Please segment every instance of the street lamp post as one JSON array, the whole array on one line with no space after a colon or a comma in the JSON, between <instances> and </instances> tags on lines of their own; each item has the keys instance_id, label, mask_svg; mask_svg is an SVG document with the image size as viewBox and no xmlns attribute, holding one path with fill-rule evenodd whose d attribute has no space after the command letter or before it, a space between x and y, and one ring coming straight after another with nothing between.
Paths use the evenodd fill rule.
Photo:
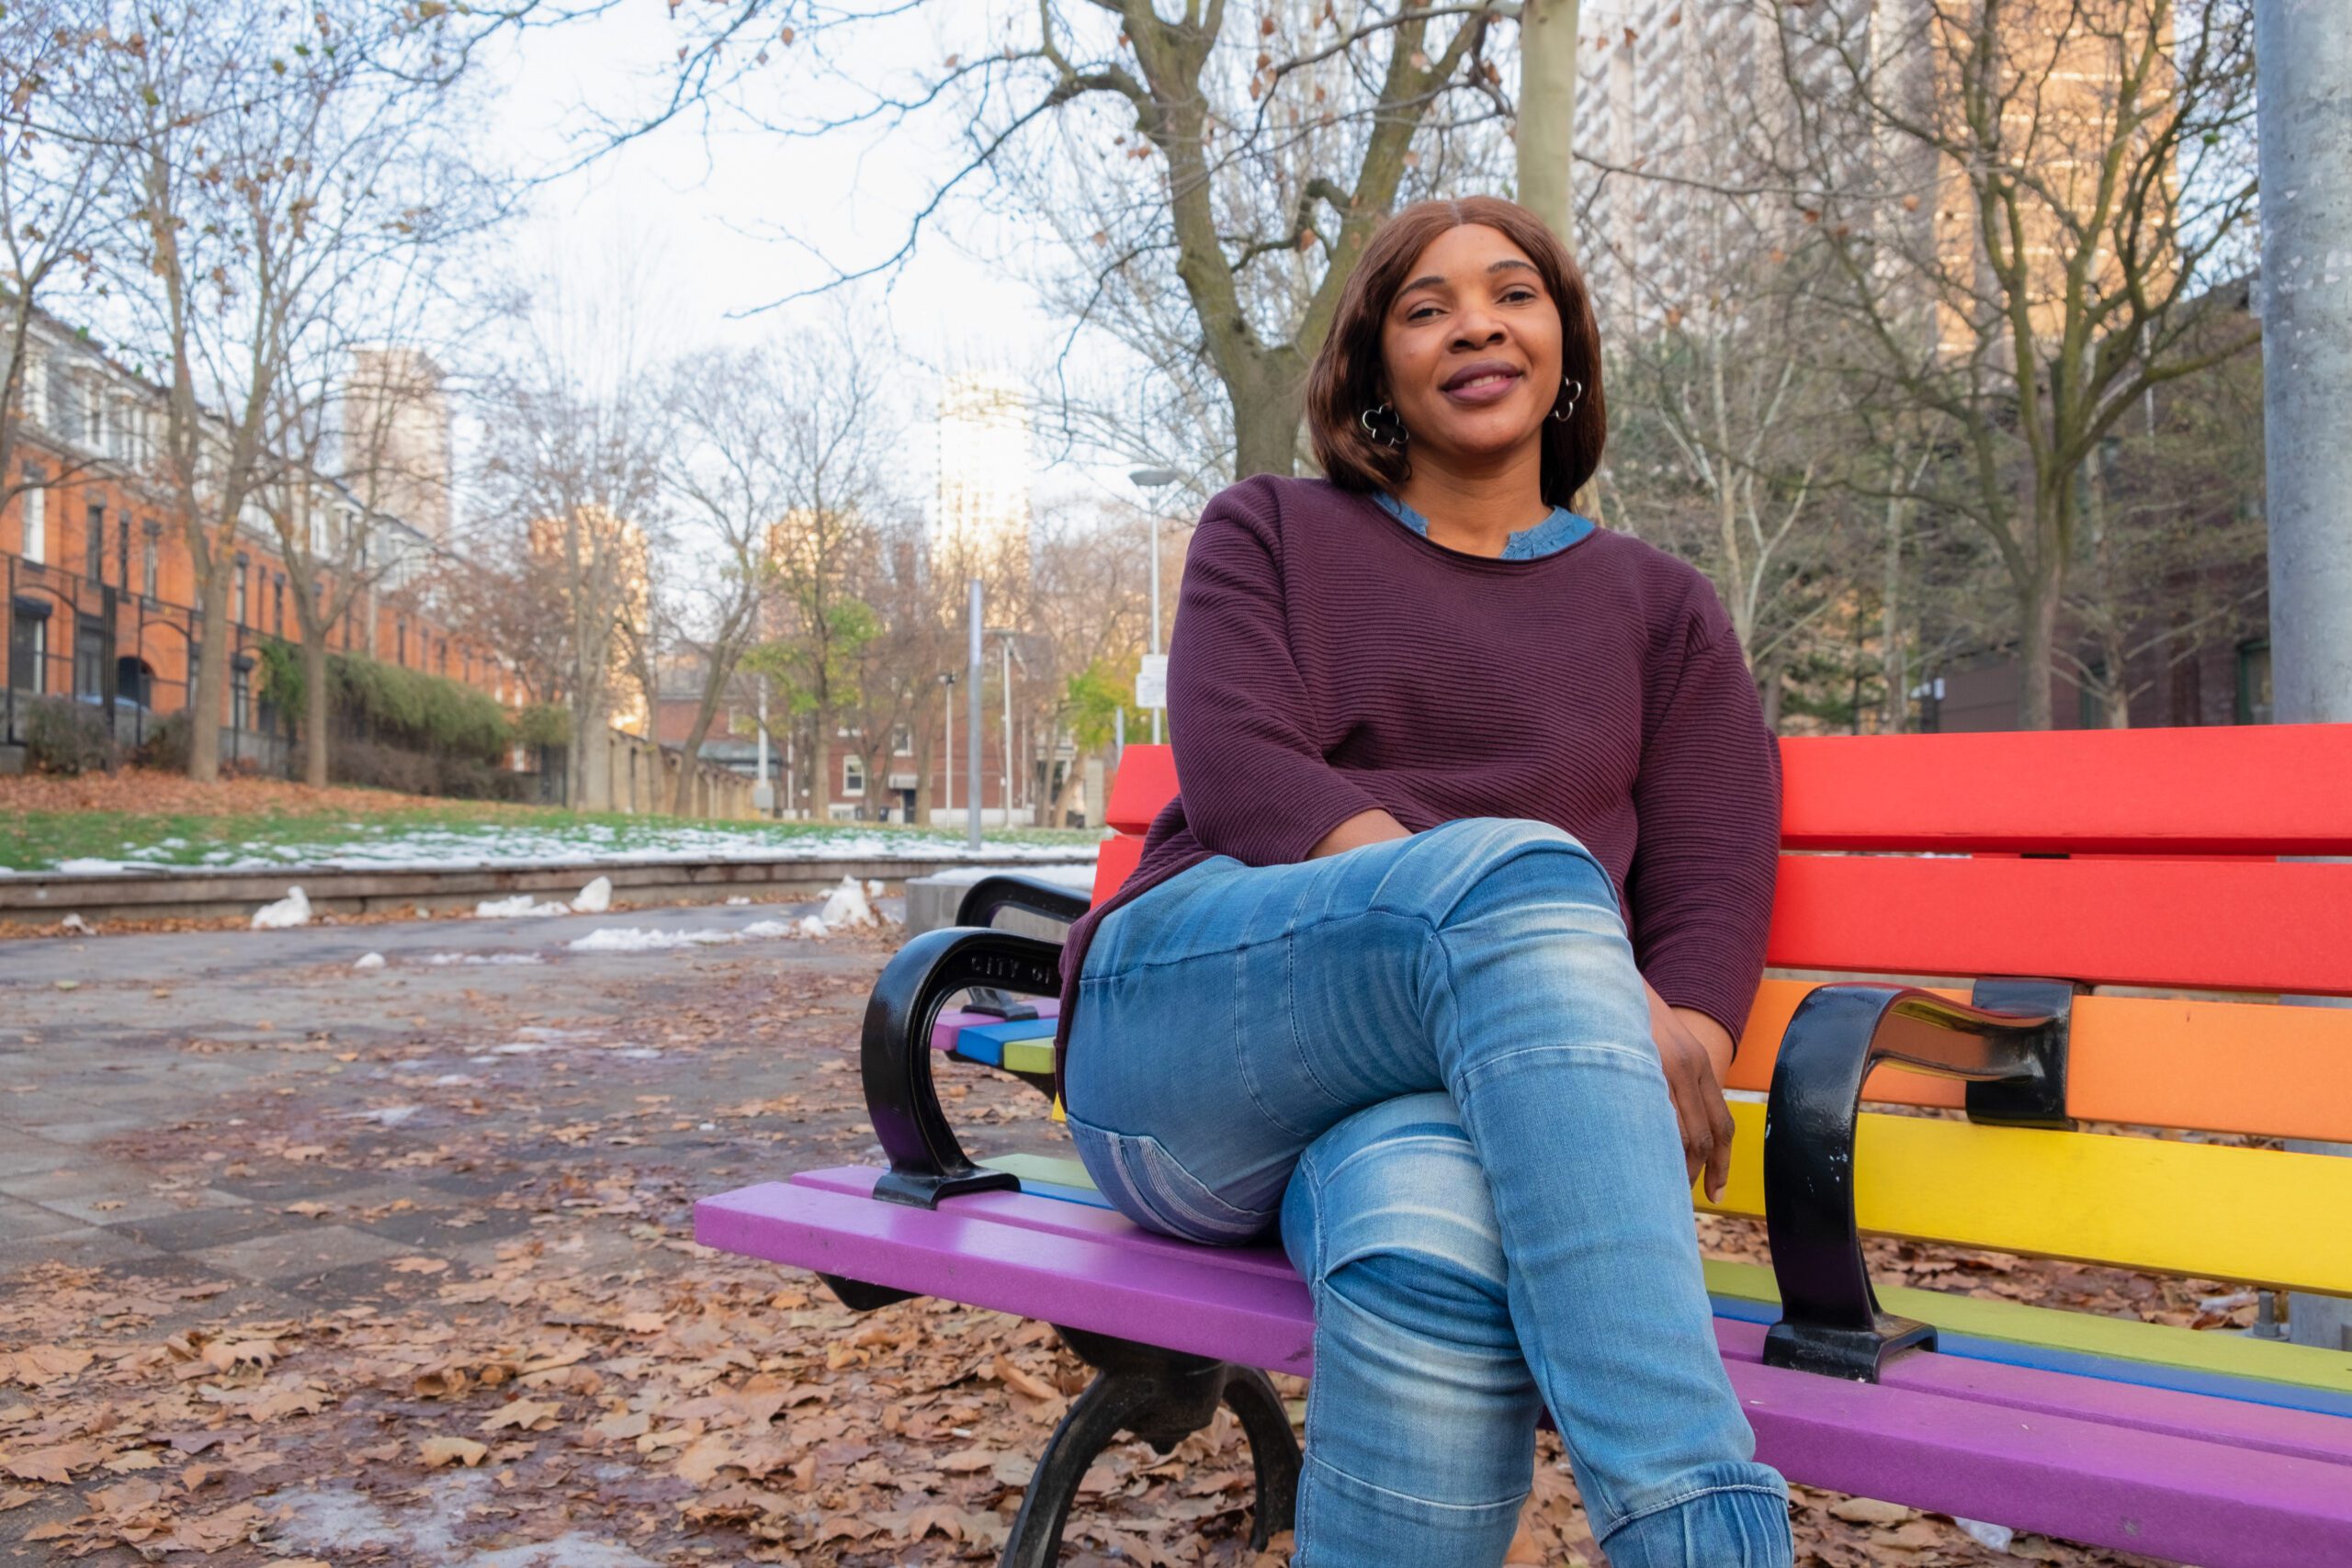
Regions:
<instances>
[{"instance_id":1,"label":"street lamp post","mask_svg":"<svg viewBox=\"0 0 2352 1568\"><path fill-rule=\"evenodd\" d=\"M981 783L981 723L980 707L983 670L983 590L980 579L969 579L967 614L968 638L967 672L967 847L978 852L982 846L980 811L984 799Z\"/></svg>"},{"instance_id":2,"label":"street lamp post","mask_svg":"<svg viewBox=\"0 0 2352 1568\"><path fill-rule=\"evenodd\" d=\"M1003 705L1002 721L1004 768L1001 795L1005 813L1005 824L1009 829L1012 823L1013 793L1012 789L1014 759L1011 670L1017 654L1014 645L1015 629L1008 626L987 627L988 634L1001 638L1001 679Z\"/></svg>"},{"instance_id":3,"label":"street lamp post","mask_svg":"<svg viewBox=\"0 0 2352 1568\"><path fill-rule=\"evenodd\" d=\"M1156 661L1161 653L1159 521L1161 509L1155 500L1150 515L1149 604L1150 622L1148 651ZM1184 477L1180 471L1170 468L1142 468L1131 471L1129 480L1146 491L1159 491L1182 482ZM1152 743L1160 744L1163 702L1153 704L1151 712Z\"/></svg>"}]
</instances>

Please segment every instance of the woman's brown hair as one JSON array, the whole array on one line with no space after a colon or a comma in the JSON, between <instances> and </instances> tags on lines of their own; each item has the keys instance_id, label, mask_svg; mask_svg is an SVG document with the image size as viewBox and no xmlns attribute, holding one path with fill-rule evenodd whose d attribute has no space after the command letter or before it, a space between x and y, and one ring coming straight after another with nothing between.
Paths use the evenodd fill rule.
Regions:
<instances>
[{"instance_id":1,"label":"woman's brown hair","mask_svg":"<svg viewBox=\"0 0 2352 1568\"><path fill-rule=\"evenodd\" d=\"M1331 483L1353 492L1394 491L1410 473L1410 443L1391 446L1366 428L1365 412L1393 400L1386 387L1382 339L1385 318L1420 253L1444 231L1479 223L1499 231L1532 261L1561 316L1563 375L1584 384L1568 420L1546 420L1543 430L1542 493L1545 503L1565 507L1597 469L1607 435L1599 337L1584 278L1562 244L1542 220L1516 203L1487 196L1408 205L1375 231L1344 287L1335 319L1310 372L1305 406L1316 459Z\"/></svg>"}]
</instances>

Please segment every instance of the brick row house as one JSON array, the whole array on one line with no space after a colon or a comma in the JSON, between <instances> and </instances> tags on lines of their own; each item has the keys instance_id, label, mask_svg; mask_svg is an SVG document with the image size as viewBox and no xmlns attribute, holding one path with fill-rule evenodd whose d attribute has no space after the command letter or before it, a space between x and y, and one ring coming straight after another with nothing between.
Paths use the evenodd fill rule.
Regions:
<instances>
[{"instance_id":1,"label":"brick row house","mask_svg":"<svg viewBox=\"0 0 2352 1568\"><path fill-rule=\"evenodd\" d=\"M165 431L164 393L50 318L34 325L13 427L9 501L0 510L0 644L6 651L5 699L0 699L0 769L21 764L25 721L32 702L46 697L73 699L113 714L118 739L137 745L161 718L187 708L202 622L195 566L169 487L154 479ZM317 479L317 528L364 528L365 596L329 633L333 648L460 681L506 703L521 694L501 660L434 618L425 574L441 543L412 519L365 508L345 487ZM283 767L285 729L260 691L258 651L274 639L300 643L300 627L276 531L255 509L238 530L229 598L231 674L221 703L222 757Z\"/></svg>"}]
</instances>

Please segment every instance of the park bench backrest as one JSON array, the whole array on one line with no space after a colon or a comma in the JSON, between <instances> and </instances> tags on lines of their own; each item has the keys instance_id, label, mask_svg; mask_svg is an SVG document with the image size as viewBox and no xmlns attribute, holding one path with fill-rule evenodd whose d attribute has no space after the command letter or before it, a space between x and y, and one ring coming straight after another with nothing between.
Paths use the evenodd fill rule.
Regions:
<instances>
[{"instance_id":1,"label":"park bench backrest","mask_svg":"<svg viewBox=\"0 0 2352 1568\"><path fill-rule=\"evenodd\" d=\"M1907 979L1964 1002L1981 977L2041 977L2073 984L2064 1108L2075 1121L2248 1137L2352 1141L2352 1010L2275 1005L2278 995L2352 997L2352 865L2292 858L2352 856L2352 725L1784 739L1783 848L1767 961L1778 972L1760 990L1728 1088L1765 1092L1792 1013L1823 977ZM1862 1230L2175 1273L2352 1294L2352 1248L2341 1245L2342 1214L2352 1212L2352 1161L2221 1143L1873 1114L1860 1119L1858 1215ZM1129 746L1112 794L1095 897L1114 890L1135 863L1145 829L1177 787L1168 748ZM1863 1098L1899 1106L1962 1107L1962 1083L1881 1066ZM1760 1214L1763 1105L1746 1103L1726 1212Z\"/></svg>"}]
</instances>

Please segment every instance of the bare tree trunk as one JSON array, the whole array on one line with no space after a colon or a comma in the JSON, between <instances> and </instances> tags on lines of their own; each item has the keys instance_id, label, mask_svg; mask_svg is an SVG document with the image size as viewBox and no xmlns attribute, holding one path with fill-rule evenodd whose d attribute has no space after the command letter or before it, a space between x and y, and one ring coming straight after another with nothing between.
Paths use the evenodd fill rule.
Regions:
<instances>
[{"instance_id":1,"label":"bare tree trunk","mask_svg":"<svg viewBox=\"0 0 2352 1568\"><path fill-rule=\"evenodd\" d=\"M220 773L221 715L230 658L228 603L229 592L228 573L218 567L234 550L232 536L211 551L212 568L199 583L198 596L202 613L202 626L195 651L196 666L189 694L189 779L202 783L216 781Z\"/></svg>"},{"instance_id":2,"label":"bare tree trunk","mask_svg":"<svg viewBox=\"0 0 2352 1568\"><path fill-rule=\"evenodd\" d=\"M1295 373L1286 376L1270 370L1250 378L1246 385L1237 378L1229 389L1234 402L1237 451L1236 479L1246 479L1258 474L1292 475L1295 468L1298 432L1303 419L1306 365L1302 362Z\"/></svg>"},{"instance_id":3,"label":"bare tree trunk","mask_svg":"<svg viewBox=\"0 0 2352 1568\"><path fill-rule=\"evenodd\" d=\"M1776 735L1780 730L1785 690L1786 654L1777 649L1762 660L1755 672L1763 716L1768 731Z\"/></svg>"},{"instance_id":4,"label":"bare tree trunk","mask_svg":"<svg viewBox=\"0 0 2352 1568\"><path fill-rule=\"evenodd\" d=\"M2051 580L2061 575L2040 561L2027 585L2021 610L2022 629L2020 658L2019 728L2028 730L2049 730L2054 724L2052 677L2056 626L2060 605L2059 583Z\"/></svg>"},{"instance_id":5,"label":"bare tree trunk","mask_svg":"<svg viewBox=\"0 0 2352 1568\"><path fill-rule=\"evenodd\" d=\"M1909 728L1909 682L1901 616L1903 538L1907 504L1904 497L1891 496L1887 502L1882 589L1882 677L1884 692L1882 712L1882 729L1888 733L1905 733ZM1895 468L1901 468L1901 454L1898 448Z\"/></svg>"},{"instance_id":6,"label":"bare tree trunk","mask_svg":"<svg viewBox=\"0 0 2352 1568\"><path fill-rule=\"evenodd\" d=\"M722 671L715 660L706 673L706 678L695 718L682 746L684 763L673 801L673 815L683 818L692 817L692 780L696 773L700 749L706 740L718 708L723 686L732 674L731 668Z\"/></svg>"},{"instance_id":7,"label":"bare tree trunk","mask_svg":"<svg viewBox=\"0 0 2352 1568\"><path fill-rule=\"evenodd\" d=\"M304 675L305 711L302 722L305 749L304 784L322 790L329 783L330 700L326 640L323 629L314 633L306 628L301 652Z\"/></svg>"},{"instance_id":8,"label":"bare tree trunk","mask_svg":"<svg viewBox=\"0 0 2352 1568\"><path fill-rule=\"evenodd\" d=\"M1572 153L1580 0L1523 0L1521 14L1521 66L1516 141L1517 199L1544 220L1573 254Z\"/></svg>"}]
</instances>

